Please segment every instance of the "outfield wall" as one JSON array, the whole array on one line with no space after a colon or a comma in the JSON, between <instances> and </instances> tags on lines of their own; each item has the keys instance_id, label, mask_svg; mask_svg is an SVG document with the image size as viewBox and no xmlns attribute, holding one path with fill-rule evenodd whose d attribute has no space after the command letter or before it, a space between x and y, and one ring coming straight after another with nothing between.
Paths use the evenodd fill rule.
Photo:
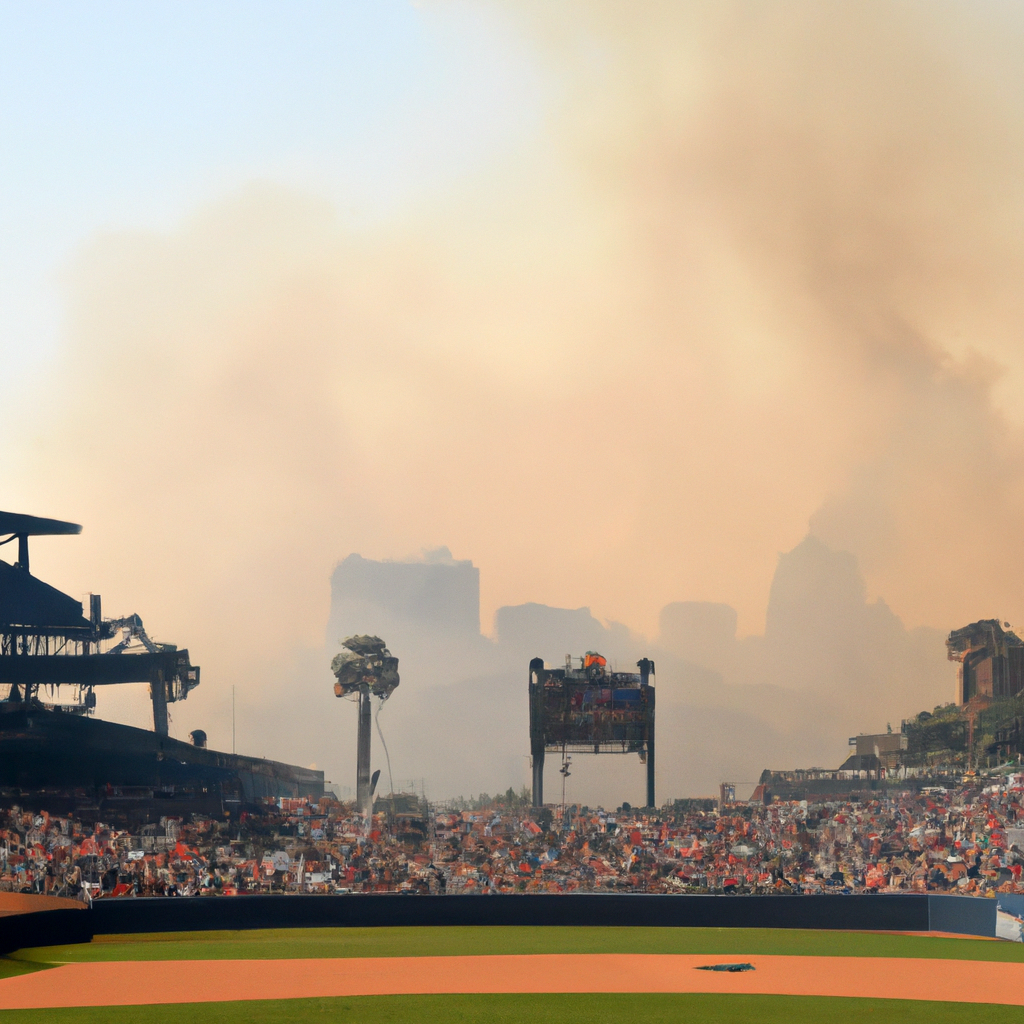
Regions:
<instances>
[{"instance_id":1,"label":"outfield wall","mask_svg":"<svg viewBox=\"0 0 1024 1024\"><path fill-rule=\"evenodd\" d=\"M0 918L0 953L27 946L56 945L88 941L93 935L158 932L304 927L330 927L524 925L788 928L917 932L935 931L994 937L996 933L996 899L920 894L863 895L735 896L608 894L468 896L464 895L261 895L226 897L128 898L97 900L88 911L56 910Z\"/></svg>"},{"instance_id":2,"label":"outfield wall","mask_svg":"<svg viewBox=\"0 0 1024 1024\"><path fill-rule=\"evenodd\" d=\"M87 910L60 909L6 915L0 918L0 956L21 948L39 946L73 944L88 942L93 938L95 921L92 914Z\"/></svg>"}]
</instances>

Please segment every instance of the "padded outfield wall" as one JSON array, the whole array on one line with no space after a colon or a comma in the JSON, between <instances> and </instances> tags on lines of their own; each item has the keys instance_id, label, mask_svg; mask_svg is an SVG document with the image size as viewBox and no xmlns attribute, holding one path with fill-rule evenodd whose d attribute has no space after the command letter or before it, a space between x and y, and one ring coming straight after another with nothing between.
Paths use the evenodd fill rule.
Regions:
<instances>
[{"instance_id":1,"label":"padded outfield wall","mask_svg":"<svg viewBox=\"0 0 1024 1024\"><path fill-rule=\"evenodd\" d=\"M262 896L98 899L88 910L56 910L0 917L0 954L28 946L57 945L89 941L93 935L259 928L514 925L783 928L917 932L934 931L992 937L996 934L996 899L921 894L769 896L611 895L565 895L443 896L415 895L274 895Z\"/></svg>"}]
</instances>

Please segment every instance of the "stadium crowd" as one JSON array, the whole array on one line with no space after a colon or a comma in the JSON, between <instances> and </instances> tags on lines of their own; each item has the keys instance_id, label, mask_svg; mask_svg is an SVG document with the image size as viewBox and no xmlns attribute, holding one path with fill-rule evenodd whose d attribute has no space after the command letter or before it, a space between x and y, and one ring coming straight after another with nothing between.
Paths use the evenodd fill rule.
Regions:
<instances>
[{"instance_id":1,"label":"stadium crowd","mask_svg":"<svg viewBox=\"0 0 1024 1024\"><path fill-rule=\"evenodd\" d=\"M979 895L1024 891L1024 775L980 784L902 793L867 802L739 804L708 810L709 801L679 801L652 815L623 806L612 813L583 807L535 811L498 800L477 810L414 807L396 815L383 810L367 826L348 803L287 800L235 820L165 818L134 831L14 808L0 812L0 890L102 898L139 895L205 895L262 892L376 892L489 893L599 891L686 892L753 892L950 891Z\"/></svg>"}]
</instances>

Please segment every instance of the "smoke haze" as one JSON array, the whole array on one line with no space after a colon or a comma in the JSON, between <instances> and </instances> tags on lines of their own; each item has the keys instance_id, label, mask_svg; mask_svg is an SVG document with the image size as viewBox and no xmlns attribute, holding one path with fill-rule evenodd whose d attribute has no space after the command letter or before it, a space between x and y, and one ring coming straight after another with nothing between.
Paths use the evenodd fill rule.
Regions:
<instances>
[{"instance_id":1,"label":"smoke haze","mask_svg":"<svg viewBox=\"0 0 1024 1024\"><path fill-rule=\"evenodd\" d=\"M65 273L67 304L60 357L16 439L19 461L4 507L83 522L82 539L36 542L34 572L70 593L102 592L107 615L138 611L157 638L187 646L203 668L203 687L174 711L177 734L202 725L214 746L227 745L231 685L239 689L239 749L350 770L331 729L355 730L330 697L324 636L333 566L349 553L388 559L444 544L479 567L485 633L499 608L537 602L629 625L594 634L622 658L659 651L660 795L707 791L720 777L843 757L835 743L953 697L940 640L945 630L988 615L1019 621L1024 481L1021 321L1024 18L1014 4L582 3L495 8L533 51L549 86L543 131L508 157L384 222L359 223L326 199L262 180L197 210L170 232L113 232L92 238ZM524 651L498 637L452 666L423 665L420 694L403 657L403 683L394 700L404 777L427 776L444 792L520 784L526 743L524 653L559 660L567 650ZM710 611L714 651L696 654L677 602L713 602L736 610L736 633ZM478 737L464 749L485 759L500 739L503 762L473 783L469 753L455 766L427 740L452 729ZM822 578L848 588L809 626L794 581ZM519 718L481 712L472 694L494 692ZM791 662L831 635L812 672ZM426 715L442 696L461 710Z\"/></svg>"}]
</instances>

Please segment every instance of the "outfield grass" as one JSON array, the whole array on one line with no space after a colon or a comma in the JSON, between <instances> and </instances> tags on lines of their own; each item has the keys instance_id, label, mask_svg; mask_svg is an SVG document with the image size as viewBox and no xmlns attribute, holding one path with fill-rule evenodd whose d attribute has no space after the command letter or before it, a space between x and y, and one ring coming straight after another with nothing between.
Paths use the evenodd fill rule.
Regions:
<instances>
[{"instance_id":1,"label":"outfield grass","mask_svg":"<svg viewBox=\"0 0 1024 1024\"><path fill-rule=\"evenodd\" d=\"M49 963L19 959L17 954L13 956L0 956L0 980L48 968L54 965Z\"/></svg>"},{"instance_id":2,"label":"outfield grass","mask_svg":"<svg viewBox=\"0 0 1024 1024\"><path fill-rule=\"evenodd\" d=\"M693 994L588 994L516 995L385 996L41 1010L0 1010L0 1024L253 1024L320 1024L335 1021L347 1024L584 1024L678 1024L683 1021L717 1024L820 1024L826 1021L861 1024L898 1020L902 1024L1006 1024L1020 1008L988 1004L786 996Z\"/></svg>"},{"instance_id":3,"label":"outfield grass","mask_svg":"<svg viewBox=\"0 0 1024 1024\"><path fill-rule=\"evenodd\" d=\"M101 936L86 944L25 949L11 955L12 966L96 961L262 959L558 953L666 953L722 955L784 954L791 955L905 957L1024 962L1024 944L978 940L852 932L776 929L603 927L466 926L454 927L336 928L252 930Z\"/></svg>"}]
</instances>

